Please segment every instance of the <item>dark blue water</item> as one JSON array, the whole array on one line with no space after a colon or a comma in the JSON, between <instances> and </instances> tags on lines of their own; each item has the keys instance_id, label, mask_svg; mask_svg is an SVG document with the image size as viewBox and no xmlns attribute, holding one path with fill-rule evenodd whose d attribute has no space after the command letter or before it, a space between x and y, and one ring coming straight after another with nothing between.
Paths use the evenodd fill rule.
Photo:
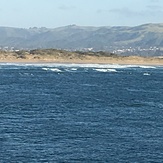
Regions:
<instances>
[{"instance_id":1,"label":"dark blue water","mask_svg":"<svg viewBox=\"0 0 163 163\"><path fill-rule=\"evenodd\" d=\"M49 65L16 65L1 64L0 67L0 156L0 162L6 163L43 162L61 162L78 163L82 162L87 163L91 162L110 163L163 163L163 86L162 82L163 76L163 67L131 66L109 65L59 65L55 64Z\"/></svg>"}]
</instances>

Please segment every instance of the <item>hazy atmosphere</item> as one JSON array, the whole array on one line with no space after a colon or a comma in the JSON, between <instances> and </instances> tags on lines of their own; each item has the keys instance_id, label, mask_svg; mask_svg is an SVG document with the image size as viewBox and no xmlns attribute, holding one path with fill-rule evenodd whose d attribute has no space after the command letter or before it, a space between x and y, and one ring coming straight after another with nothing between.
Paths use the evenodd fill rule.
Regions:
<instances>
[{"instance_id":1,"label":"hazy atmosphere","mask_svg":"<svg viewBox=\"0 0 163 163\"><path fill-rule=\"evenodd\" d=\"M19 27L23 28L36 27L42 27L53 28L66 25L75 24L81 26L133 26L148 23L161 23L163 18L163 1L159 0L98 0L12 0L14 1L8 0L0 0L0 26Z\"/></svg>"}]
</instances>

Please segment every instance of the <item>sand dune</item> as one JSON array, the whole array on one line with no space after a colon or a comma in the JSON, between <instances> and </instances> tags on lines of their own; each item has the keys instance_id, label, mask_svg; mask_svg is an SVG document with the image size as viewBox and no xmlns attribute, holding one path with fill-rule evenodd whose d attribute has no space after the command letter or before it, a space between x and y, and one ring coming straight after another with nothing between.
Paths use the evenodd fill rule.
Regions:
<instances>
[{"instance_id":1,"label":"sand dune","mask_svg":"<svg viewBox=\"0 0 163 163\"><path fill-rule=\"evenodd\" d=\"M109 56L91 55L83 54L81 55L77 53L69 52L68 53L64 52L60 53L55 53L54 55L50 54L40 54L38 53L34 54L26 53L22 55L13 53L1 53L0 56L0 62L10 62L8 63L17 62L28 63L32 62L39 63L43 63L47 62L54 63L92 63L111 64L125 64L144 65L162 65L163 67L163 57L148 57L130 56L126 57L118 56Z\"/></svg>"}]
</instances>

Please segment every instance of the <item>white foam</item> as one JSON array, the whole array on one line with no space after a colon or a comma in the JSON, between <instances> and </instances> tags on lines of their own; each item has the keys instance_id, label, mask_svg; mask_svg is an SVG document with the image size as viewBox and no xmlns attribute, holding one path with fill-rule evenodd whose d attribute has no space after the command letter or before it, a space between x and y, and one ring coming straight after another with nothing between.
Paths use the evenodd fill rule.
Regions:
<instances>
[{"instance_id":1,"label":"white foam","mask_svg":"<svg viewBox=\"0 0 163 163\"><path fill-rule=\"evenodd\" d=\"M77 68L71 68L72 71L77 71Z\"/></svg>"},{"instance_id":2,"label":"white foam","mask_svg":"<svg viewBox=\"0 0 163 163\"><path fill-rule=\"evenodd\" d=\"M43 70L48 71L50 69L48 68L42 68Z\"/></svg>"},{"instance_id":3,"label":"white foam","mask_svg":"<svg viewBox=\"0 0 163 163\"><path fill-rule=\"evenodd\" d=\"M104 72L117 72L117 70L115 69L101 69L97 68L99 69L94 69L95 71Z\"/></svg>"},{"instance_id":4,"label":"white foam","mask_svg":"<svg viewBox=\"0 0 163 163\"><path fill-rule=\"evenodd\" d=\"M131 65L126 65L110 64L71 64L67 63L69 64L63 63L5 63L0 65L6 65L21 66L27 66L42 67L61 67L76 68L80 67L83 68L124 68L133 67L137 67L139 66Z\"/></svg>"},{"instance_id":5,"label":"white foam","mask_svg":"<svg viewBox=\"0 0 163 163\"><path fill-rule=\"evenodd\" d=\"M62 72L60 69L56 68L50 68L49 70L56 72Z\"/></svg>"},{"instance_id":6,"label":"white foam","mask_svg":"<svg viewBox=\"0 0 163 163\"><path fill-rule=\"evenodd\" d=\"M144 68L153 69L157 67L151 66L145 66L141 65L143 66L139 66L137 67Z\"/></svg>"},{"instance_id":7,"label":"white foam","mask_svg":"<svg viewBox=\"0 0 163 163\"><path fill-rule=\"evenodd\" d=\"M68 72L72 72L77 71L77 68L65 68L64 70Z\"/></svg>"},{"instance_id":8,"label":"white foam","mask_svg":"<svg viewBox=\"0 0 163 163\"><path fill-rule=\"evenodd\" d=\"M144 76L150 76L150 74L148 73L143 73Z\"/></svg>"},{"instance_id":9,"label":"white foam","mask_svg":"<svg viewBox=\"0 0 163 163\"><path fill-rule=\"evenodd\" d=\"M125 68L136 67L133 65L125 65L111 64L77 64L75 65L79 67L91 68L95 68L110 69L114 69Z\"/></svg>"},{"instance_id":10,"label":"white foam","mask_svg":"<svg viewBox=\"0 0 163 163\"><path fill-rule=\"evenodd\" d=\"M22 66L27 66L42 67L50 67L48 68L56 67L54 68L59 67L74 68L79 68L77 67L86 68L101 68L116 69L134 68L156 68L159 66L155 67L154 66L138 65L127 65L111 64L80 64L72 63L74 64L66 63L1 63L0 65L7 65ZM75 72L75 69L74 70Z\"/></svg>"},{"instance_id":11,"label":"white foam","mask_svg":"<svg viewBox=\"0 0 163 163\"><path fill-rule=\"evenodd\" d=\"M48 71L61 72L62 72L60 69L56 68L42 68L43 70Z\"/></svg>"}]
</instances>

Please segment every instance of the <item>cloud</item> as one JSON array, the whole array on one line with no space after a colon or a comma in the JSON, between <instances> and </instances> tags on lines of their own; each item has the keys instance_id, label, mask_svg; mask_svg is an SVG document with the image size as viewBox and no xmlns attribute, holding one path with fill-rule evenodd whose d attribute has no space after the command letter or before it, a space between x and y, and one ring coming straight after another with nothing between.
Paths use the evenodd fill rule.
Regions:
<instances>
[{"instance_id":1,"label":"cloud","mask_svg":"<svg viewBox=\"0 0 163 163\"><path fill-rule=\"evenodd\" d=\"M157 12L163 10L163 8L161 6L155 5L148 5L147 8L148 10L157 11Z\"/></svg>"},{"instance_id":2,"label":"cloud","mask_svg":"<svg viewBox=\"0 0 163 163\"><path fill-rule=\"evenodd\" d=\"M104 12L105 10L98 9L96 12L99 14Z\"/></svg>"},{"instance_id":3,"label":"cloud","mask_svg":"<svg viewBox=\"0 0 163 163\"><path fill-rule=\"evenodd\" d=\"M106 13L110 13L124 16L130 16L128 15L132 16L140 14L139 13L135 11L133 11L126 7L122 8L116 8L108 10L102 10L100 9L96 11L98 14Z\"/></svg>"},{"instance_id":4,"label":"cloud","mask_svg":"<svg viewBox=\"0 0 163 163\"><path fill-rule=\"evenodd\" d=\"M145 17L143 18L147 17L162 16L163 16L163 8L157 5L149 5L143 10L141 10L137 11L139 10L135 11L137 10L132 10L126 7L122 8L116 8L108 10L97 10L97 13L99 14L106 13L104 14L108 13L119 16L120 17L127 17L140 18Z\"/></svg>"},{"instance_id":5,"label":"cloud","mask_svg":"<svg viewBox=\"0 0 163 163\"><path fill-rule=\"evenodd\" d=\"M130 8L125 7L123 8L117 8L109 10L107 11L114 14L117 14L123 16L130 16L135 17L136 16L140 16L144 13L132 10L128 9Z\"/></svg>"},{"instance_id":6,"label":"cloud","mask_svg":"<svg viewBox=\"0 0 163 163\"><path fill-rule=\"evenodd\" d=\"M151 0L149 1L153 3L157 3L161 0Z\"/></svg>"},{"instance_id":7,"label":"cloud","mask_svg":"<svg viewBox=\"0 0 163 163\"><path fill-rule=\"evenodd\" d=\"M160 5L159 4L160 1L158 0L150 0L151 3L152 1L152 3L146 6L146 13L147 11L149 15L150 14L152 16L163 16L163 7Z\"/></svg>"},{"instance_id":8,"label":"cloud","mask_svg":"<svg viewBox=\"0 0 163 163\"><path fill-rule=\"evenodd\" d=\"M58 9L63 10L72 10L76 8L74 6L62 5L58 7L60 8Z\"/></svg>"}]
</instances>

